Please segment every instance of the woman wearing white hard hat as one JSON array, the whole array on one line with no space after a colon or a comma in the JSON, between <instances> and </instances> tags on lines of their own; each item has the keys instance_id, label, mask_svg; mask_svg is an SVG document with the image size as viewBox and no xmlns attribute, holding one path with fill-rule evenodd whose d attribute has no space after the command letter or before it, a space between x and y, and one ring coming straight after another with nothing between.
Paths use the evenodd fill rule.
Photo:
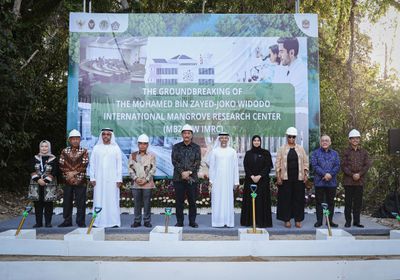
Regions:
<instances>
[{"instance_id":1,"label":"woman wearing white hard hat","mask_svg":"<svg viewBox=\"0 0 400 280\"><path fill-rule=\"evenodd\" d=\"M294 218L296 227L301 228L301 223L304 219L304 208L305 182L307 181L309 168L309 160L304 148L296 143L297 129L293 127L289 127L286 131L286 135L287 143L282 146L277 152L276 167L276 175L278 187L277 219L284 221L286 227L290 228L291 226L290 220Z\"/></svg>"}]
</instances>

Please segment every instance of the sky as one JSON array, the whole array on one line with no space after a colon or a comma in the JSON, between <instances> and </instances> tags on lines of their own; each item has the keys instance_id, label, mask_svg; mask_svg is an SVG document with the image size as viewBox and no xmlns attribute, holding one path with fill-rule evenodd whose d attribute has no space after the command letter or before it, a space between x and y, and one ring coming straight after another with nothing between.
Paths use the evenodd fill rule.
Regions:
<instances>
[{"instance_id":1,"label":"sky","mask_svg":"<svg viewBox=\"0 0 400 280\"><path fill-rule=\"evenodd\" d=\"M400 12L395 9L392 6L388 11L384 17L383 15L377 23L372 23L366 18L361 22L360 27L361 31L369 35L372 41L373 49L370 55L373 62L378 62L381 66L381 72L383 76L385 61L385 44L387 44L388 60L388 73L390 74L390 68L396 69L397 73L400 74L400 54L397 50L400 44Z\"/></svg>"}]
</instances>

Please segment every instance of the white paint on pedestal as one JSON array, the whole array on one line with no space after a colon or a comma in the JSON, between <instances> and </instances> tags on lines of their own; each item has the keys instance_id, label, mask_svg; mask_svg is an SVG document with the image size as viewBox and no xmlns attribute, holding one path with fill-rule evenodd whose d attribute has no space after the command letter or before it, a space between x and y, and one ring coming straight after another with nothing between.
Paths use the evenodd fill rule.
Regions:
<instances>
[{"instance_id":1,"label":"white paint on pedestal","mask_svg":"<svg viewBox=\"0 0 400 280\"><path fill-rule=\"evenodd\" d=\"M269 235L268 231L264 229L256 228L256 229L258 233L249 233L248 230L253 230L250 228L242 228L238 229L239 236L239 240L242 241L269 241Z\"/></svg>"},{"instance_id":2,"label":"white paint on pedestal","mask_svg":"<svg viewBox=\"0 0 400 280\"><path fill-rule=\"evenodd\" d=\"M351 234L341 229L333 229L331 230L332 234L332 236L329 236L328 229L317 229L316 232L316 240L344 240L342 239L351 240L355 240L355 237Z\"/></svg>"},{"instance_id":3,"label":"white paint on pedestal","mask_svg":"<svg viewBox=\"0 0 400 280\"><path fill-rule=\"evenodd\" d=\"M87 234L87 228L78 228L64 235L64 240L67 241L104 241L105 239L105 233L104 228L92 228L90 234Z\"/></svg>"},{"instance_id":4,"label":"white paint on pedestal","mask_svg":"<svg viewBox=\"0 0 400 280\"><path fill-rule=\"evenodd\" d=\"M182 241L182 227L168 227L168 231L169 232L165 233L165 227L163 226L156 226L150 233L149 241L153 242L154 241L158 242L161 241Z\"/></svg>"},{"instance_id":5,"label":"white paint on pedestal","mask_svg":"<svg viewBox=\"0 0 400 280\"><path fill-rule=\"evenodd\" d=\"M36 239L36 230L30 229L28 230L21 230L17 237L16 235L15 237L16 230L9 230L0 233L0 239Z\"/></svg>"},{"instance_id":6,"label":"white paint on pedestal","mask_svg":"<svg viewBox=\"0 0 400 280\"><path fill-rule=\"evenodd\" d=\"M390 230L390 239L400 239L400 230Z\"/></svg>"}]
</instances>

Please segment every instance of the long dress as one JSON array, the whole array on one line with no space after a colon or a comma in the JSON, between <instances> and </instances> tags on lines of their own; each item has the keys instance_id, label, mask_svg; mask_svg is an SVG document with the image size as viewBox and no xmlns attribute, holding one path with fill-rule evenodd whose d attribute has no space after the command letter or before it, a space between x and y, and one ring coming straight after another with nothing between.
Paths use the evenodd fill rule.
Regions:
<instances>
[{"instance_id":1,"label":"long dress","mask_svg":"<svg viewBox=\"0 0 400 280\"><path fill-rule=\"evenodd\" d=\"M209 177L212 184L211 198L212 214L212 227L234 227L234 197L233 192L234 186L239 184L239 177L237 153L233 148L229 147L224 148L218 147L211 152L209 163Z\"/></svg>"},{"instance_id":2,"label":"long dress","mask_svg":"<svg viewBox=\"0 0 400 280\"><path fill-rule=\"evenodd\" d=\"M261 178L257 184L257 189L256 191L257 195L255 200L256 206L256 226L261 228L272 227L271 201L270 186L270 181L269 174L273 166L270 152L268 150L254 148L246 152L244 159L245 178L241 216L241 226L252 226L252 202L250 185L255 184L251 178L252 175L256 176L261 174Z\"/></svg>"},{"instance_id":3,"label":"long dress","mask_svg":"<svg viewBox=\"0 0 400 280\"><path fill-rule=\"evenodd\" d=\"M117 182L122 182L122 156L120 148L116 145L111 144L107 145L96 145L93 149L90 159L90 181L96 181L96 184L94 188L93 201L93 207L103 207L100 213L97 217L94 224L97 227L112 227L121 225L120 216L120 208L119 204L120 196L120 191L117 186Z\"/></svg>"}]
</instances>

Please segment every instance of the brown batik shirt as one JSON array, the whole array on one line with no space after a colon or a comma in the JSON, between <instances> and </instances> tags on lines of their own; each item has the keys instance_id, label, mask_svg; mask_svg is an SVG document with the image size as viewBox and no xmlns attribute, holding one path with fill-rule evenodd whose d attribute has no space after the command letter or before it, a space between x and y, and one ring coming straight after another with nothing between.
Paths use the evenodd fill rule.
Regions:
<instances>
[{"instance_id":1,"label":"brown batik shirt","mask_svg":"<svg viewBox=\"0 0 400 280\"><path fill-rule=\"evenodd\" d=\"M365 176L367 172L371 165L371 162L369 158L368 154L366 150L359 147L355 150L350 146L344 150L342 160L342 169L344 173L344 180L343 182L345 186L363 186L365 182ZM361 174L360 175L360 179L357 181L353 180L352 176L357 173Z\"/></svg>"},{"instance_id":2,"label":"brown batik shirt","mask_svg":"<svg viewBox=\"0 0 400 280\"><path fill-rule=\"evenodd\" d=\"M61 171L66 184L76 186L82 185L86 183L86 169L89 162L88 152L87 149L81 147L77 148L67 147L61 153L59 161L59 168ZM66 177L69 172L75 172L75 175L70 178Z\"/></svg>"}]
</instances>

